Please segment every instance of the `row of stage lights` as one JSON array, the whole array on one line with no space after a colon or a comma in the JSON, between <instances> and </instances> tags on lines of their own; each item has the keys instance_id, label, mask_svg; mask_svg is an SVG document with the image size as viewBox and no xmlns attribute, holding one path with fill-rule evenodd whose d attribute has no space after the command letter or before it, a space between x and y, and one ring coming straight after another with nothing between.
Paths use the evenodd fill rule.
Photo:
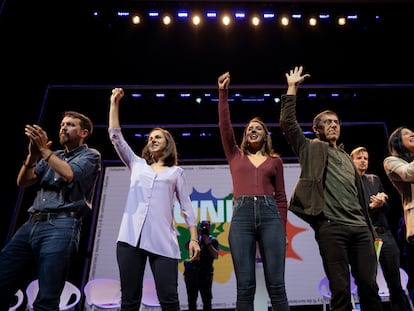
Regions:
<instances>
[{"instance_id":1,"label":"row of stage lights","mask_svg":"<svg viewBox=\"0 0 414 311\"><path fill-rule=\"evenodd\" d=\"M271 11L254 14L249 14L243 11L235 11L232 13L221 13L211 10L204 13L193 13L188 11L182 10L174 14L170 13L164 13L155 10L144 13L136 13L128 10L115 12L118 19L126 19L135 25L140 25L148 21L158 21L165 26L171 25L175 22L188 22L195 27L201 26L204 23L210 21L217 21L222 25L227 27L237 22L246 21L254 27L259 27L262 23L271 22L277 22L284 26L288 26L294 21L299 21L306 22L309 26L313 27L317 26L320 22L329 21L333 21L339 26L344 26L350 22L354 22L359 20L359 15L355 13L349 14L335 15L328 13L309 14L306 16L301 13L277 14ZM380 20L380 15L374 15L373 20ZM96 11L92 14L96 17L100 16L100 12Z\"/></svg>"},{"instance_id":2,"label":"row of stage lights","mask_svg":"<svg viewBox=\"0 0 414 311\"><path fill-rule=\"evenodd\" d=\"M237 92L229 95L228 102L256 103L272 101L277 104L281 101L281 96L265 92L261 94L254 95L254 96ZM182 100L188 100L193 101L198 104L207 102L214 103L218 103L218 98L210 93L194 94L183 92L175 95ZM356 98L357 94L354 92L330 92L325 94L313 92L308 92L305 96L309 99L339 99L348 98L346 99ZM174 95L172 95L162 92L157 92L152 95L154 99L158 99L160 100L167 99ZM135 99L139 99L143 97L143 94L138 92L132 92L130 96Z\"/></svg>"}]
</instances>

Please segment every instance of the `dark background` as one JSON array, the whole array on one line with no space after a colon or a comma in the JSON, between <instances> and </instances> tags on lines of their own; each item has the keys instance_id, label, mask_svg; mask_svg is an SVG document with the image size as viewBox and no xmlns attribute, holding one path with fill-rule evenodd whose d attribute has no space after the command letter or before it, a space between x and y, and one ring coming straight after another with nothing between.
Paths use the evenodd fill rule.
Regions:
<instances>
[{"instance_id":1,"label":"dark background","mask_svg":"<svg viewBox=\"0 0 414 311\"><path fill-rule=\"evenodd\" d=\"M231 96L241 92L244 98L259 98L264 91L279 97L285 90L285 73L295 65L302 65L312 76L302 86L299 96L298 117L307 130L315 114L327 108L337 111L343 124L342 137L347 152L360 145L366 145L370 153L370 171L380 175L393 204L393 212L389 217L394 228L402 212L398 196L383 173L382 162L387 153L386 142L389 132L400 125L413 126L414 67L412 41L414 28L411 15L414 7L409 1L201 1L48 1L0 1L1 82L0 86L3 115L3 185L1 205L0 238L2 246L15 228L9 225L14 218L17 225L27 217L26 210L33 193L20 196L16 181L17 174L27 153L27 140L23 133L25 124L39 123L48 130L49 136L54 142L53 149L59 149L57 133L62 111L69 109L79 110L89 115L95 123L95 132L87 144L100 150L105 160L118 160L107 137L107 113L111 89L115 86L125 87L127 96L121 105L121 121L125 126L125 133L139 151L145 138L137 138L136 133L146 133L154 124L168 127L176 137L182 163L187 161L210 162L224 160L217 128L217 103L213 99L196 105L193 97L186 99L178 98L177 93L189 91L193 96L208 93L215 97L217 76L226 71L231 73ZM246 23L237 23L226 30L211 21L197 30L182 22L176 22L168 29L153 21L137 27L131 25L128 19L116 17L117 9L146 12L152 8L175 13L178 8L203 9L212 7L221 10L239 8L250 12L268 9L290 13L299 11L305 14L330 12L333 16L342 12L359 14L359 20L341 29L330 20L311 30L304 22L296 22L284 30L276 22L264 24L258 29L253 29ZM276 151L288 162L295 159L278 126L280 106L270 100L246 103L235 97L231 104L232 118L240 138L242 129L251 116L261 116L271 127ZM155 91L165 91L168 95L164 101L153 100ZM146 95L139 99L131 97L136 91ZM86 245L89 236L87 227L83 238ZM316 99L307 98L308 93L319 94ZM182 137L183 132L192 132L192 137ZM200 132L208 132L210 136L201 138ZM332 93L341 94L337 99L330 98ZM100 12L98 17L92 16L94 11Z\"/></svg>"}]
</instances>

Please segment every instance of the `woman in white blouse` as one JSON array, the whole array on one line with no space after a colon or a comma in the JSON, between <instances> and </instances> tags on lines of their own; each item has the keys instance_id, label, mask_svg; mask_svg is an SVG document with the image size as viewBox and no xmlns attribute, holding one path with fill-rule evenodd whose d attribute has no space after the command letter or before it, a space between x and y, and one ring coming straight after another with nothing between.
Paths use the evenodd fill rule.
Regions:
<instances>
[{"instance_id":1,"label":"woman in white blouse","mask_svg":"<svg viewBox=\"0 0 414 311\"><path fill-rule=\"evenodd\" d=\"M124 92L122 88L114 88L110 98L109 121L109 137L119 157L130 170L130 185L117 241L117 258L120 275L122 297L121 306L121 311L139 311L141 303L143 279L147 258L153 274L158 297L162 310L180 310L180 306L177 287L178 283L178 264L181 257L173 215L174 201L176 197L190 232L191 240L189 247L190 260L198 260L200 251L198 238L196 218L190 199L184 170L177 165L177 151L173 136L163 128L155 128L149 134L147 143L143 149L141 156L136 155L122 135L119 119L119 104Z\"/></svg>"}]
</instances>

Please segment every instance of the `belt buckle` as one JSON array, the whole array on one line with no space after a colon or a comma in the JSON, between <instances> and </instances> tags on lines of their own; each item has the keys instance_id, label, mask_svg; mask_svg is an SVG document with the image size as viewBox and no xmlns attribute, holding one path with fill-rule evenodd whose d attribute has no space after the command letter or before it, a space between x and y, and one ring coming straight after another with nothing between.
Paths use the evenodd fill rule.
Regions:
<instances>
[{"instance_id":1,"label":"belt buckle","mask_svg":"<svg viewBox=\"0 0 414 311\"><path fill-rule=\"evenodd\" d=\"M37 213L31 213L30 218L30 220L37 221L42 221L44 217L43 218L44 213L40 212L35 212Z\"/></svg>"}]
</instances>

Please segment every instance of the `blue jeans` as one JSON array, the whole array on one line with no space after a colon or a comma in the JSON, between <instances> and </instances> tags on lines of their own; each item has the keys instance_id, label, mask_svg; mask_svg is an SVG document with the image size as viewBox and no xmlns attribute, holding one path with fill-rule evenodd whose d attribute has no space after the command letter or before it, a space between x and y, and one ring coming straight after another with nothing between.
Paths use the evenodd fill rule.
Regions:
<instances>
[{"instance_id":1,"label":"blue jeans","mask_svg":"<svg viewBox=\"0 0 414 311\"><path fill-rule=\"evenodd\" d=\"M337 311L348 311L352 310L350 287L350 267L357 286L361 309L365 311L382 311L382 305L381 300L378 294L378 287L376 282L377 262L373 236L368 226L355 226L345 225L328 220L323 220L319 225L315 227L315 237L318 244L325 272L329 280L330 289L332 293L330 305L332 310Z\"/></svg>"},{"instance_id":2,"label":"blue jeans","mask_svg":"<svg viewBox=\"0 0 414 311\"><path fill-rule=\"evenodd\" d=\"M266 283L266 287L270 298L273 310L284 311L289 310L288 302L285 287L285 271L286 237L284 225L282 224L277 206L273 197L269 196L242 196L237 198L233 207L233 214L229 234L229 244L235 272L237 284L237 294L236 311L250 311L254 310L254 298L256 287L256 279L255 275L256 263L256 245L258 244L263 265Z\"/></svg>"},{"instance_id":3,"label":"blue jeans","mask_svg":"<svg viewBox=\"0 0 414 311\"><path fill-rule=\"evenodd\" d=\"M44 221L28 221L21 226L0 253L0 311L7 311L11 300L18 289L25 285L27 277L31 271L36 270L39 281L39 290L38 295L34 303L34 310L39 311L59 311L59 306L60 296L69 272L70 264L76 253L78 248L80 234L81 220L70 217L51 219Z\"/></svg>"}]
</instances>

